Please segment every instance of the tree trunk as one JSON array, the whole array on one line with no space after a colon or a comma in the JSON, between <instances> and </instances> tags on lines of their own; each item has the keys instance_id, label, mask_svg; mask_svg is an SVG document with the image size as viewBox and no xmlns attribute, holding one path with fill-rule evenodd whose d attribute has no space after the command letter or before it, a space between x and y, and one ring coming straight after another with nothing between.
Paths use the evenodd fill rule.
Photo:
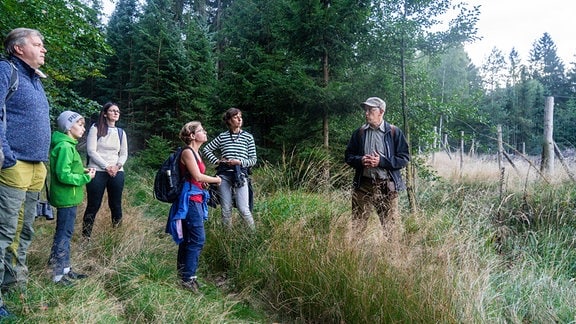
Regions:
<instances>
[{"instance_id":1,"label":"tree trunk","mask_svg":"<svg viewBox=\"0 0 576 324\"><path fill-rule=\"evenodd\" d=\"M323 110L323 144L325 149L329 149L329 127L328 110L326 106L327 105L324 105ZM329 57L327 52L325 52L323 60L323 76L324 86L326 87L328 86L329 78L329 66L328 61Z\"/></svg>"},{"instance_id":2,"label":"tree trunk","mask_svg":"<svg viewBox=\"0 0 576 324\"><path fill-rule=\"evenodd\" d=\"M405 41L403 35L401 42L401 91L402 89L401 99L403 118L403 124L404 131L408 145L408 151L411 158L412 154L410 130L408 120L408 113L406 89L406 78ZM417 211L417 205L415 191L415 172L413 168L413 163L409 163L406 169L406 175L407 193L411 212L414 213Z\"/></svg>"},{"instance_id":3,"label":"tree trunk","mask_svg":"<svg viewBox=\"0 0 576 324\"><path fill-rule=\"evenodd\" d=\"M326 102L323 105L323 145L328 157L329 149L329 110ZM329 58L328 54L325 50L323 61L323 76L324 86L327 87L329 80L329 63L328 65ZM323 178L326 190L330 189L330 165L328 159L324 159L325 164L323 168Z\"/></svg>"},{"instance_id":4,"label":"tree trunk","mask_svg":"<svg viewBox=\"0 0 576 324\"><path fill-rule=\"evenodd\" d=\"M500 198L501 200L503 196L504 186L504 171L505 171L502 160L503 154L504 152L502 134L502 127L499 123L497 126L497 131L498 151L497 155L498 159L498 165L500 177L499 182L499 188Z\"/></svg>"}]
</instances>

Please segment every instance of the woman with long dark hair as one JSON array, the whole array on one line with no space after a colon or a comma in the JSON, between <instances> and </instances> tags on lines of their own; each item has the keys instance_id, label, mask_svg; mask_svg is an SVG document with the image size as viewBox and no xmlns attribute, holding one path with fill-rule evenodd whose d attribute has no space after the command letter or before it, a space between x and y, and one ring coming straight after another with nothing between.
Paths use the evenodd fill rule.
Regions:
<instances>
[{"instance_id":1,"label":"woman with long dark hair","mask_svg":"<svg viewBox=\"0 0 576 324\"><path fill-rule=\"evenodd\" d=\"M90 127L87 138L88 168L96 168L96 176L87 186L87 205L83 219L83 227L82 234L85 239L90 239L95 219L101 205L105 189L108 195L108 205L110 209L112 226L116 227L120 225L122 220L122 196L124 185L124 171L123 167L127 159L128 153L127 137L123 129L116 126L120 116L120 110L118 105L112 102L104 104L99 116L98 122Z\"/></svg>"}]
</instances>

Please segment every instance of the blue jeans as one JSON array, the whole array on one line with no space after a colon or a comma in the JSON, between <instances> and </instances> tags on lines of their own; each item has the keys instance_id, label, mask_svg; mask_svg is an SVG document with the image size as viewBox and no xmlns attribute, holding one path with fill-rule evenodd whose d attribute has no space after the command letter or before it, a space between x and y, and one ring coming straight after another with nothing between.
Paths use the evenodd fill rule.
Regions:
<instances>
[{"instance_id":1,"label":"blue jeans","mask_svg":"<svg viewBox=\"0 0 576 324\"><path fill-rule=\"evenodd\" d=\"M77 206L71 206L73 207L57 208L56 227L50 258L50 262L52 265L54 275L62 275L65 267L70 267L70 244L74 229L75 220L76 218Z\"/></svg>"},{"instance_id":2,"label":"blue jeans","mask_svg":"<svg viewBox=\"0 0 576 324\"><path fill-rule=\"evenodd\" d=\"M249 204L249 194L248 181L244 181L244 183L241 187L235 188L233 186L233 180L229 175L219 174L222 180L221 184L219 187L220 200L222 217L222 222L227 227L231 227L231 220L233 204L233 199L235 199L235 204L239 212L250 229L254 229L255 227L253 218Z\"/></svg>"},{"instance_id":3,"label":"blue jeans","mask_svg":"<svg viewBox=\"0 0 576 324\"><path fill-rule=\"evenodd\" d=\"M86 185L87 197L87 204L83 219L83 228L82 233L83 237L89 238L91 235L96 215L100 209L105 189L108 194L108 203L111 213L112 226L116 227L120 225L122 218L122 196L124 185L124 172L122 171L117 173L115 177L111 177L106 171L97 171L95 177Z\"/></svg>"},{"instance_id":4,"label":"blue jeans","mask_svg":"<svg viewBox=\"0 0 576 324\"><path fill-rule=\"evenodd\" d=\"M206 239L205 235L204 222L202 214L202 204L190 201L186 219L182 221L183 242L178 245L177 268L180 279L184 281L189 281L196 273L198 266L200 254Z\"/></svg>"}]
</instances>

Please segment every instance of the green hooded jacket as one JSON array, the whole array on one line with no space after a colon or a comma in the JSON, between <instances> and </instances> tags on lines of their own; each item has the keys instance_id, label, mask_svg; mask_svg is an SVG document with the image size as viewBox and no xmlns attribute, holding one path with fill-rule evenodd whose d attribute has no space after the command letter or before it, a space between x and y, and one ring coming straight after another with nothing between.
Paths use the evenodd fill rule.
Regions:
<instances>
[{"instance_id":1,"label":"green hooded jacket","mask_svg":"<svg viewBox=\"0 0 576 324\"><path fill-rule=\"evenodd\" d=\"M50 204L57 208L77 206L84 200L84 185L88 183L91 179L89 175L85 172L83 162L76 148L78 141L67 135L59 131L54 131L51 138L50 158Z\"/></svg>"}]
</instances>

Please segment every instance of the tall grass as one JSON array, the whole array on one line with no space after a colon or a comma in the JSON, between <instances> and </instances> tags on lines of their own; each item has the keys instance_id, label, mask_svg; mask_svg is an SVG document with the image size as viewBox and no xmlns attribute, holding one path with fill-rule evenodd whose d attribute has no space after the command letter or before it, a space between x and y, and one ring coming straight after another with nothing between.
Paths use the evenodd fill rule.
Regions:
<instances>
[{"instance_id":1,"label":"tall grass","mask_svg":"<svg viewBox=\"0 0 576 324\"><path fill-rule=\"evenodd\" d=\"M79 208L75 233L72 243L72 265L76 271L87 273L90 277L77 283L74 287L58 287L51 282L51 271L46 267L56 223L40 219L36 221L36 234L29 253L30 281L25 292L21 293L17 291L4 295L7 305L17 316L9 322L18 323L232 323L266 322L264 313L246 305L238 298L223 291L206 279L200 279L204 286L202 295L195 295L179 287L176 271L176 245L164 231L168 205L153 200L151 190L153 175L152 170L136 170L128 164L123 223L119 229L112 229L106 198L96 220L91 242L87 244L80 240L81 218L84 207Z\"/></svg>"},{"instance_id":2,"label":"tall grass","mask_svg":"<svg viewBox=\"0 0 576 324\"><path fill-rule=\"evenodd\" d=\"M440 253L430 253L430 247L412 249L410 240L395 242L385 241L374 218L370 232L360 235L350 229L350 189L332 189L319 192L293 189L294 173L284 172L284 166L277 169L266 167L257 171L255 183L275 184L275 190L266 192L265 200L257 205L256 216L260 226L256 237L251 237L252 245L247 245L242 239L250 236L239 230L221 236L218 228L213 228L209 235L216 237L208 243L205 253L218 258L209 262L220 266L212 271L221 271L223 265L232 266L236 288L244 291L248 290L268 303L271 310L293 320L305 322L348 322L352 323L375 322L454 322L458 320L452 306L453 286L444 275L446 266ZM295 159L286 164L305 171L306 177L298 177L302 188L312 188L324 173L322 161Z\"/></svg>"},{"instance_id":3,"label":"tall grass","mask_svg":"<svg viewBox=\"0 0 576 324\"><path fill-rule=\"evenodd\" d=\"M438 159L430 166L441 176L431 181L420 180L418 194L419 212L409 215L404 195L402 210L405 233L399 242L383 240L375 216L368 232L360 237L350 230L350 194L347 188L318 192L294 189L292 175L281 168L262 168L255 176L258 182L275 183L274 191L268 190L263 201L258 203L256 214L260 226L257 237L249 238L240 230L221 236L218 227L212 229L217 238L209 243L210 254L220 256L218 264L231 266L235 288L257 297L268 303L271 310L299 322L379 322L443 322L569 322L575 319L573 252L574 225L572 220L574 191L573 184L564 182L560 176L552 183L540 181L529 165L516 164L516 169L507 167L502 178L494 160L469 160L463 171L457 163ZM307 177L299 177L304 183L300 188L310 188L324 171L316 161L296 160L289 163L301 171L305 165ZM500 192L500 179L504 179L504 192Z\"/></svg>"},{"instance_id":4,"label":"tall grass","mask_svg":"<svg viewBox=\"0 0 576 324\"><path fill-rule=\"evenodd\" d=\"M59 288L52 285L46 265L55 224L39 219L29 259L31 278L26 294L8 294L7 303L20 317L13 322L152 323L198 322L203 323L294 323L567 323L576 321L576 268L574 202L576 190L559 168L552 181L542 181L530 165L518 162L515 169L507 166L502 175L493 159L467 159L462 169L459 162L439 154L425 166L438 176L419 179L417 185L418 212L410 213L405 194L401 194L401 211L404 230L398 241L383 238L376 215L371 218L367 232L360 235L350 227L350 169L314 153L292 156L279 165L266 164L254 171L256 232L250 232L235 213L233 229L225 231L220 222L219 209L212 209L207 224L207 244L203 250L199 272L204 294L194 295L178 287L175 268L176 246L164 231L168 206L153 200L151 193L153 170L143 170L129 165L123 227L112 231L106 207L98 215L92 242L84 246L76 236L73 241L73 266L92 276L73 288Z\"/></svg>"},{"instance_id":5,"label":"tall grass","mask_svg":"<svg viewBox=\"0 0 576 324\"><path fill-rule=\"evenodd\" d=\"M462 170L456 163L450 163L445 157L432 166L440 172L452 172L442 184L435 184L428 192L436 191L435 186L443 186L442 193L454 193L448 204L440 205L458 207L458 217L448 217L454 221L451 228L461 233L470 233L469 239L462 237L449 245L461 251L459 255L466 256L465 251L473 252L453 267L461 272L457 278L459 285L482 284L473 288L459 290L467 293L460 298L466 318L484 322L540 323L547 322L573 322L576 318L573 278L575 274L573 241L575 236L574 201L574 184L568 179L567 174L559 165L555 167L555 173L548 175L548 179L542 179L530 163L516 160L515 169L506 163L503 179L498 172L496 161L484 159L469 159ZM437 204L432 200L427 200L422 209L429 210ZM504 180L504 193L499 195L498 182ZM445 211L437 215L447 215ZM469 298L475 294L479 298ZM457 169L464 172L453 172Z\"/></svg>"}]
</instances>

